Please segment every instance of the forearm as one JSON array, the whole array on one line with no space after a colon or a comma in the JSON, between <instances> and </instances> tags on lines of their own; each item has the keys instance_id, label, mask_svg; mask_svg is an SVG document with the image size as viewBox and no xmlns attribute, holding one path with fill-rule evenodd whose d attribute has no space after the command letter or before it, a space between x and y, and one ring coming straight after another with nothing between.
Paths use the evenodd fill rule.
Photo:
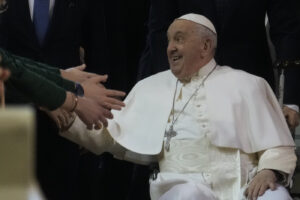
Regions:
<instances>
[{"instance_id":1,"label":"forearm","mask_svg":"<svg viewBox=\"0 0 300 200\"><path fill-rule=\"evenodd\" d=\"M157 161L157 157L155 156L143 155L132 152L126 149L117 143L111 136L108 130L103 127L99 130L88 130L83 122L77 117L68 130L60 133L62 137L64 137L98 155L103 154L101 153L107 152L111 153L115 158L132 162L139 164L146 165Z\"/></svg>"},{"instance_id":2,"label":"forearm","mask_svg":"<svg viewBox=\"0 0 300 200\"><path fill-rule=\"evenodd\" d=\"M64 79L61 75L61 69L53 67L49 65L38 62L25 58L12 55L13 60L14 58L14 62L17 66L15 67L24 68L24 70L29 70L42 76L46 79L53 82L66 90L73 92L75 88L74 82L69 80Z\"/></svg>"},{"instance_id":3,"label":"forearm","mask_svg":"<svg viewBox=\"0 0 300 200\"><path fill-rule=\"evenodd\" d=\"M62 136L79 145L98 155L99 155L105 152L109 152L111 153L120 159L123 159L125 154L126 149L120 146L118 143L114 142L113 138L111 137L106 128L103 127L99 130L89 130L87 129L85 124L78 118L80 117L76 117L76 118L72 125L67 131L63 132L61 132L61 136Z\"/></svg>"},{"instance_id":4,"label":"forearm","mask_svg":"<svg viewBox=\"0 0 300 200\"><path fill-rule=\"evenodd\" d=\"M33 60L28 58L22 57L16 55L10 54L11 57L18 62L22 63L20 64L25 64L28 69L29 69L36 72L49 72L54 73L58 75L60 75L60 69L57 67L50 66L50 65L39 62Z\"/></svg>"},{"instance_id":5,"label":"forearm","mask_svg":"<svg viewBox=\"0 0 300 200\"><path fill-rule=\"evenodd\" d=\"M53 82L66 90L73 92L75 88L75 86L74 82L65 79L61 77L60 72L61 74L60 69L41 63L25 58L13 55L2 49L0 49L1 62L2 63L0 64L9 69L13 72L14 71L29 71L43 77L48 80Z\"/></svg>"},{"instance_id":6,"label":"forearm","mask_svg":"<svg viewBox=\"0 0 300 200\"><path fill-rule=\"evenodd\" d=\"M7 82L12 85L16 88L25 96L33 102L39 106L48 108L49 110L53 110L63 105L65 101L66 97L66 90L58 86L54 83L37 74L30 71L21 69L11 66L11 78Z\"/></svg>"}]
</instances>

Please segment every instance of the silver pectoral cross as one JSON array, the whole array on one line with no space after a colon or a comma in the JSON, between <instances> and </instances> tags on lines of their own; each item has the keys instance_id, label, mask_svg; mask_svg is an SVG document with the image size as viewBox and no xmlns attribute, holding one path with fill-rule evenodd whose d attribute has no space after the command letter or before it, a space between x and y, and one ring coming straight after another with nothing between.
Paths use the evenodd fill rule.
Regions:
<instances>
[{"instance_id":1,"label":"silver pectoral cross","mask_svg":"<svg viewBox=\"0 0 300 200\"><path fill-rule=\"evenodd\" d=\"M166 141L165 146L166 151L169 151L170 147L170 142L171 138L176 136L177 134L177 133L175 130L174 132L173 125L171 125L168 131L165 132Z\"/></svg>"}]
</instances>

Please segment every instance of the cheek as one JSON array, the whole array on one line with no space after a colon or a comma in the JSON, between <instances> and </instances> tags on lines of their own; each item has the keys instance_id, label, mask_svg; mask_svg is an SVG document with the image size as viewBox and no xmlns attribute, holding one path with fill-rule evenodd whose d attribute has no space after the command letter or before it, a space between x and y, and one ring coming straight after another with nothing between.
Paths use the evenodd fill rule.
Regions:
<instances>
[{"instance_id":1,"label":"cheek","mask_svg":"<svg viewBox=\"0 0 300 200\"><path fill-rule=\"evenodd\" d=\"M189 57L189 63L192 65L194 65L200 62L201 62L202 58L201 50L195 49L196 50L190 53L188 59Z\"/></svg>"}]
</instances>

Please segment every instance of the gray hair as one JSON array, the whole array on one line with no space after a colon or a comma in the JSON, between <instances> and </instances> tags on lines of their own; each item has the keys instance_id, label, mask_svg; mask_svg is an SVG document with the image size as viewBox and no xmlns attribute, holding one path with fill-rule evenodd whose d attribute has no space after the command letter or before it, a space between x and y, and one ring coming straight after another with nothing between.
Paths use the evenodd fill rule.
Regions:
<instances>
[{"instance_id":1,"label":"gray hair","mask_svg":"<svg viewBox=\"0 0 300 200\"><path fill-rule=\"evenodd\" d=\"M206 37L210 39L212 42L213 53L215 53L217 46L217 34L212 31L208 28L200 24L197 24L198 29L197 27L198 32L202 37Z\"/></svg>"}]
</instances>

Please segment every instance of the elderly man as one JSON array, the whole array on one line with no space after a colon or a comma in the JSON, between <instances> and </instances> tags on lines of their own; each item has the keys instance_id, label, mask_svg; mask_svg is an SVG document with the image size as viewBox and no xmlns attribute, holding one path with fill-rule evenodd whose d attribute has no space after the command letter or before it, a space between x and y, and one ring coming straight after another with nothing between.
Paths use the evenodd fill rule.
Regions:
<instances>
[{"instance_id":1,"label":"elderly man","mask_svg":"<svg viewBox=\"0 0 300 200\"><path fill-rule=\"evenodd\" d=\"M203 16L195 14L187 14L175 20L170 26L167 33L169 42L167 52L171 70L156 74L139 82L132 90L125 101L126 106L122 111L114 113L115 120L110 121L108 129L88 131L78 117L68 130L62 133L63 136L85 147L98 154L107 151L112 153L118 158L145 164L155 160L159 162L160 171L154 180L150 180L150 191L152 199L168 200L180 200L219 199L223 200L258 199L286 200L291 198L283 185L289 185L296 161L294 150L294 145L282 112L272 91L264 79L226 66L219 67L213 58L217 44L215 28L211 22Z\"/></svg>"}]
</instances>

